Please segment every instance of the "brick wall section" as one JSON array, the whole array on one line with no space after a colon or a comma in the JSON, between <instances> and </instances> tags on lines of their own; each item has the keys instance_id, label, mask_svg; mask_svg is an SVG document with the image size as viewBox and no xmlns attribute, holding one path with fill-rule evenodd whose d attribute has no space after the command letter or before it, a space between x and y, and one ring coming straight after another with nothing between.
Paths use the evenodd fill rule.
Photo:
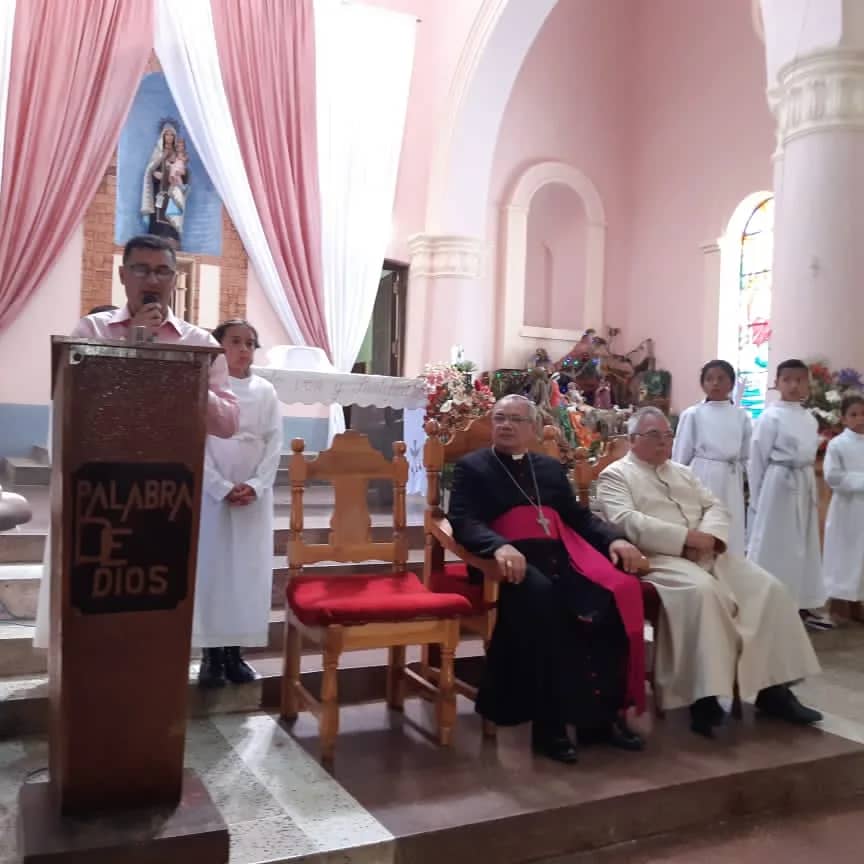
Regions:
<instances>
[{"instance_id":1,"label":"brick wall section","mask_svg":"<svg viewBox=\"0 0 864 864\"><path fill-rule=\"evenodd\" d=\"M117 161L116 152L84 217L84 245L82 267L81 314L85 314L93 307L111 303L112 271L114 266L113 255L122 253L122 247L114 245ZM195 259L199 264L208 264L220 267L220 320L245 316L248 261L242 242L227 212L222 208L222 257L183 254ZM147 73L162 71L154 54L148 63ZM198 291L193 292L193 318L198 319Z\"/></svg>"}]
</instances>

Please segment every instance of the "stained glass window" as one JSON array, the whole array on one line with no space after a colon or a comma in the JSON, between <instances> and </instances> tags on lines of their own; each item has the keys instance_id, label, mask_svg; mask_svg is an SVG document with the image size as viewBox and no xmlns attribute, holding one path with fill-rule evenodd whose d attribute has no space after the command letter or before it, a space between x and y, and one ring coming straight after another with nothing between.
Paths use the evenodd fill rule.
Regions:
<instances>
[{"instance_id":1,"label":"stained glass window","mask_svg":"<svg viewBox=\"0 0 864 864\"><path fill-rule=\"evenodd\" d=\"M738 348L737 365L740 391L739 404L755 418L764 410L768 385L768 368L771 332L770 325L773 243L774 199L770 196L759 203L748 218L741 236L737 321L738 329Z\"/></svg>"}]
</instances>

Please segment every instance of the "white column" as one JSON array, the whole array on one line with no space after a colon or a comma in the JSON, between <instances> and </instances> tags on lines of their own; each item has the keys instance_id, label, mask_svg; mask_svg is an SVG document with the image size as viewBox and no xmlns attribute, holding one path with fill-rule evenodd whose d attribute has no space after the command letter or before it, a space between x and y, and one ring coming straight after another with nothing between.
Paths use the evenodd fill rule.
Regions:
<instances>
[{"instance_id":1,"label":"white column","mask_svg":"<svg viewBox=\"0 0 864 864\"><path fill-rule=\"evenodd\" d=\"M770 93L778 123L778 151L775 157L775 187L776 203L772 317L771 367L790 357L826 356L833 367L864 366L864 132L864 51L832 48L793 59L778 69L778 86Z\"/></svg>"},{"instance_id":2,"label":"white column","mask_svg":"<svg viewBox=\"0 0 864 864\"><path fill-rule=\"evenodd\" d=\"M474 361L481 370L489 365L495 310L487 295L482 279L485 269L484 244L477 238L458 235L417 234L408 239L410 262L404 363L406 376L417 374L426 363L450 361L452 345L463 345L466 359Z\"/></svg>"}]
</instances>

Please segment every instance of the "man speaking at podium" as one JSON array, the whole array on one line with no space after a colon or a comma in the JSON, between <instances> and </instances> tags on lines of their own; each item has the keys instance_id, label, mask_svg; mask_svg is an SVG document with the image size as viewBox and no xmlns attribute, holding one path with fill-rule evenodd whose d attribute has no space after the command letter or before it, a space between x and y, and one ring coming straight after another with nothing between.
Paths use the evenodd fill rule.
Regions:
<instances>
[{"instance_id":1,"label":"man speaking at podium","mask_svg":"<svg viewBox=\"0 0 864 864\"><path fill-rule=\"evenodd\" d=\"M81 319L71 333L72 337L113 340L135 340L137 328L144 327L147 340L219 348L218 342L208 332L176 317L170 305L177 276L175 251L166 240L152 235L141 235L131 238L124 247L123 264L120 268L120 278L126 290L127 304L121 309L94 314ZM207 433L218 437L229 438L237 431L238 411L237 402L229 387L228 370L224 356L218 356L211 366L207 415Z\"/></svg>"},{"instance_id":2,"label":"man speaking at podium","mask_svg":"<svg viewBox=\"0 0 864 864\"><path fill-rule=\"evenodd\" d=\"M127 304L121 308L89 315L81 319L69 336L88 339L135 341L142 327L146 341L177 343L195 346L220 347L208 331L175 317L170 304L177 277L175 250L163 239L152 235L139 235L129 240L124 247L123 260L119 273L126 292ZM207 414L207 433L222 438L231 438L238 430L238 403L230 389L227 363L223 354L215 358L210 368ZM48 648L50 620L50 532L46 541L43 575L41 580L33 645L39 648Z\"/></svg>"}]
</instances>

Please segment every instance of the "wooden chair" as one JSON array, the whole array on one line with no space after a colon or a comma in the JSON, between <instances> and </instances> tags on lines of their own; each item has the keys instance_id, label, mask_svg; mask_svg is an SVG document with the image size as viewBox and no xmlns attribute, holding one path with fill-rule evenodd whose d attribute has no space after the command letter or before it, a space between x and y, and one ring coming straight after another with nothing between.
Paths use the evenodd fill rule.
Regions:
<instances>
[{"instance_id":1,"label":"wooden chair","mask_svg":"<svg viewBox=\"0 0 864 864\"><path fill-rule=\"evenodd\" d=\"M307 462L302 439L293 439L290 464L291 506L283 676L280 713L283 719L291 721L303 707L319 718L322 761L332 763L338 729L337 681L339 657L345 651L388 647L387 703L394 711L403 709L407 681L413 682L437 701L437 735L439 743L448 746L455 721L454 655L459 639L459 616L472 614L471 604L459 593L431 593L415 574L407 572L406 513L405 490L408 473L404 442L396 442L392 462L373 449L365 435L350 431L335 437L332 447ZM311 544L304 541L304 489L310 480L327 480L334 489L335 501L327 543ZM370 534L371 520L367 502L367 487L369 480L385 480L393 483L393 536L387 541L373 541ZM303 687L300 678L301 636L310 639L323 648L323 675L320 702ZM382 573L332 577L302 576L302 567L324 561L361 562L373 560L390 562ZM441 656L440 671L435 685L405 666L405 648L409 645L436 645Z\"/></svg>"},{"instance_id":2,"label":"wooden chair","mask_svg":"<svg viewBox=\"0 0 864 864\"><path fill-rule=\"evenodd\" d=\"M434 419L426 423L427 440L424 447L424 465L427 476L427 502L424 520L425 541L423 581L431 591L456 593L466 598L471 607L471 614L460 619L461 630L479 635L487 647L494 630L499 588L499 572L494 560L480 558L467 551L454 540L451 526L441 506L441 477L445 467L471 452L492 445L491 414L479 418L445 442L440 441L440 426ZM541 437L528 449L559 459L559 432L551 426L545 426ZM431 681L438 681L441 673L435 650L423 650L420 675ZM454 683L457 692L472 700L476 700L476 688L457 678ZM484 576L482 585L469 582L469 567L475 568ZM484 735L494 736L494 725L484 721ZM458 560L445 560L448 554Z\"/></svg>"}]
</instances>

